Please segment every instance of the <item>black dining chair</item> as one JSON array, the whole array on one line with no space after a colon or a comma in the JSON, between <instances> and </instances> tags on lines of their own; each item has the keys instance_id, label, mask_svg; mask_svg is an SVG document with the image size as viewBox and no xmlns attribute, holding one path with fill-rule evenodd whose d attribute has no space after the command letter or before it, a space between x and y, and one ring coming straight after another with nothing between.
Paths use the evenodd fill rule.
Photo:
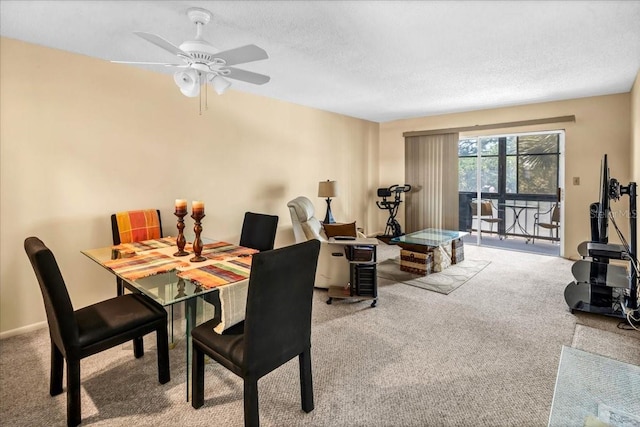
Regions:
<instances>
[{"instance_id":1,"label":"black dining chair","mask_svg":"<svg viewBox=\"0 0 640 427\"><path fill-rule=\"evenodd\" d=\"M144 353L142 336L155 331L157 339L157 358L159 383L164 384L170 380L167 325L167 314L163 307L147 297L136 293L119 296L76 310L73 307L63 277L53 254L38 237L29 237L24 241L24 246L37 278L43 298L48 322L51 342L50 396L54 396L63 392L63 364L66 359L67 371L67 426L75 426L81 423L80 372L80 360L86 357L133 340L135 357L140 358Z\"/></svg>"},{"instance_id":2,"label":"black dining chair","mask_svg":"<svg viewBox=\"0 0 640 427\"><path fill-rule=\"evenodd\" d=\"M220 335L214 332L215 320L208 321L192 330L192 406L197 409L204 404L204 356L207 355L244 380L244 426L259 426L258 395L258 380L265 375L297 356L299 362L302 409L307 413L314 409L310 350L312 299L320 242L314 239L309 241L253 255L247 298L245 320L241 328L232 327L230 333Z\"/></svg>"},{"instance_id":3,"label":"black dining chair","mask_svg":"<svg viewBox=\"0 0 640 427\"><path fill-rule=\"evenodd\" d=\"M246 212L244 216L239 245L245 247L262 251L273 250L279 217L271 215L250 212ZM221 304L218 292L212 293L208 293L203 297L207 302L215 307L215 314L213 320L221 321ZM241 323L232 329L236 330L243 327ZM230 332L224 331L225 334Z\"/></svg>"},{"instance_id":4,"label":"black dining chair","mask_svg":"<svg viewBox=\"0 0 640 427\"><path fill-rule=\"evenodd\" d=\"M159 238L163 238L160 210L154 209L123 211L111 215L111 221L113 245L118 245L122 243L129 243ZM124 281L120 278L116 276L116 295L123 295L125 286Z\"/></svg>"},{"instance_id":5,"label":"black dining chair","mask_svg":"<svg viewBox=\"0 0 640 427\"><path fill-rule=\"evenodd\" d=\"M246 212L244 218L239 244L240 246L252 248L260 251L264 251L273 249L276 235L278 220L278 216L250 212Z\"/></svg>"}]
</instances>

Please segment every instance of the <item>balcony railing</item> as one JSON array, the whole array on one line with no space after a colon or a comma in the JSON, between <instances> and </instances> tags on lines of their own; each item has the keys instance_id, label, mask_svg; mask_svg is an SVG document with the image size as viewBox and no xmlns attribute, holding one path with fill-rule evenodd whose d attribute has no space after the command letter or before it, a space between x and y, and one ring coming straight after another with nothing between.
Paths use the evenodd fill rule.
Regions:
<instances>
[{"instance_id":1,"label":"balcony railing","mask_svg":"<svg viewBox=\"0 0 640 427\"><path fill-rule=\"evenodd\" d=\"M539 217L539 222L550 223L553 208L557 203L557 196L525 195L505 195L501 197L494 193L482 194L482 200L491 202L493 217L502 219L496 226L484 221L480 221L476 216L477 212L472 212L471 202L477 200L477 193L459 192L459 230L477 232L479 221L482 233L489 233L494 235L522 237L528 240L538 240L557 241L555 231L536 226L535 218Z\"/></svg>"}]
</instances>

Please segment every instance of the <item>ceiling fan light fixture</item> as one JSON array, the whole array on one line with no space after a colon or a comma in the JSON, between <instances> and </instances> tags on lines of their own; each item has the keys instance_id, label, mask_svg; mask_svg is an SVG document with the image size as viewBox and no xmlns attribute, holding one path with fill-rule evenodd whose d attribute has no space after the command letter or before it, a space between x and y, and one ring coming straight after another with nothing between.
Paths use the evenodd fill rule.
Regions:
<instances>
[{"instance_id":1,"label":"ceiling fan light fixture","mask_svg":"<svg viewBox=\"0 0 640 427\"><path fill-rule=\"evenodd\" d=\"M238 68L230 67L241 64L268 59L269 57L266 51L258 46L251 44L221 51L202 37L203 27L211 21L211 12L201 8L189 8L187 12L188 17L196 25L196 35L194 39L185 41L178 46L156 34L139 31L133 33L152 44L174 55L185 64L173 63L126 61L112 61L112 62L142 65L153 65L169 67L177 67L181 69L174 73L174 81L179 88L182 94L188 97L200 97L200 108L203 100L206 108L207 91L202 89L203 85L209 83L218 95L225 93L231 85L230 79L257 85L261 85L271 81L269 76Z\"/></svg>"},{"instance_id":2,"label":"ceiling fan light fixture","mask_svg":"<svg viewBox=\"0 0 640 427\"><path fill-rule=\"evenodd\" d=\"M214 89L217 94L220 95L224 94L229 87L231 86L231 82L230 82L226 79L225 78L218 75L215 75L211 80L210 82Z\"/></svg>"},{"instance_id":3,"label":"ceiling fan light fixture","mask_svg":"<svg viewBox=\"0 0 640 427\"><path fill-rule=\"evenodd\" d=\"M200 92L200 81L199 76L196 70L191 69L184 71L179 71L174 74L174 80L178 87L179 87L182 94L188 97L197 97Z\"/></svg>"}]
</instances>

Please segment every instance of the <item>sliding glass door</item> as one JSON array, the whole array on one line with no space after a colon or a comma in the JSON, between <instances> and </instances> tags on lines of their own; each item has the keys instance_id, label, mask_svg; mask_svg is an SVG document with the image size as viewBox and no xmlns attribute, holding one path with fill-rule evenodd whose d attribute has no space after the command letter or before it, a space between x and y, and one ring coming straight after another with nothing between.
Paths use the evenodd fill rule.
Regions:
<instances>
[{"instance_id":1,"label":"sliding glass door","mask_svg":"<svg viewBox=\"0 0 640 427\"><path fill-rule=\"evenodd\" d=\"M501 234L503 230L502 223L498 215L498 207L494 200L496 200L499 192L501 171L500 162L500 139L496 137L482 137L478 138L464 138L459 141L459 217L465 219L460 221L460 230L475 233L479 244L482 232Z\"/></svg>"},{"instance_id":2,"label":"sliding glass door","mask_svg":"<svg viewBox=\"0 0 640 427\"><path fill-rule=\"evenodd\" d=\"M479 245L485 236L498 240L509 238L523 239L526 244L541 241L558 243L561 236L561 224L554 210L560 211L562 165L561 150L564 135L560 132L535 133L476 137L464 137L459 140L458 158L459 172L459 229L471 233Z\"/></svg>"}]
</instances>

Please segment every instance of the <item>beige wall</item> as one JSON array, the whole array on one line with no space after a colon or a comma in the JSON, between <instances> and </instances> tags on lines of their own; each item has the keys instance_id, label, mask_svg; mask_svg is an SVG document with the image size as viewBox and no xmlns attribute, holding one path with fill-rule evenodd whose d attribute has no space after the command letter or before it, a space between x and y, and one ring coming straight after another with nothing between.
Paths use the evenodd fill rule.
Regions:
<instances>
[{"instance_id":1,"label":"beige wall","mask_svg":"<svg viewBox=\"0 0 640 427\"><path fill-rule=\"evenodd\" d=\"M173 201L177 198L205 200L207 214L203 234L228 241L238 240L243 213L248 210L276 214L281 218L276 247L294 242L286 202L297 195L308 195L322 217L325 203L316 197L318 180L337 179L341 194L331 204L337 220L357 220L370 235L383 230L387 215L375 207L376 188L404 182L404 143L402 132L513 121L574 114L576 123L503 130L510 132L566 128L566 168L565 227L566 256L576 256L575 245L588 237L588 204L597 199L598 170L602 154L609 153L612 175L625 184L633 177L640 183L639 88L638 78L632 93L412 119L378 124L231 90L220 98L210 91L208 110L199 117L196 100L182 96L169 76L2 38L0 55L0 336L27 329L45 320L40 292L22 246L25 236L39 235L54 251L65 276L76 308L114 295L114 278L80 254L80 250L111 244L109 214L118 210L153 207L161 209L165 234L174 233ZM573 176L581 177L581 186L569 185Z\"/></svg>"},{"instance_id":2,"label":"beige wall","mask_svg":"<svg viewBox=\"0 0 640 427\"><path fill-rule=\"evenodd\" d=\"M160 208L165 234L175 233L174 200L180 198L205 201L204 235L237 243L244 212L253 210L280 216L276 247L294 242L286 202L299 195L308 195L323 218L326 204L316 196L319 180L337 179L341 192L331 205L337 220L356 221L369 232L378 216L374 201L378 170L379 124L231 90L221 97L209 91L209 110L198 116L197 100L182 96L170 76L2 38L0 48L0 151L1 155L0 333L45 321L42 297L22 245L26 236L37 235L52 248L65 277L76 309L115 294L115 279L80 253L82 249L111 245L110 214L118 210Z\"/></svg>"},{"instance_id":3,"label":"beige wall","mask_svg":"<svg viewBox=\"0 0 640 427\"><path fill-rule=\"evenodd\" d=\"M564 129L566 133L565 145L564 246L564 257L577 258L577 245L590 237L588 204L598 199L599 168L603 154L608 154L611 175L626 186L631 179L630 144L630 93L519 106L394 121L380 124L380 185L384 186L404 181L404 145L403 132L490 124L571 115L575 115L576 123L563 123L556 125L534 126L484 131L482 135L518 132ZM613 209L621 210L620 216L626 218L625 214L628 210L628 197L612 205ZM628 237L628 220L624 219L619 224ZM579 186L572 185L572 177L579 177L581 182ZM465 135L478 134L466 131ZM617 240L612 236L612 242Z\"/></svg>"}]
</instances>

